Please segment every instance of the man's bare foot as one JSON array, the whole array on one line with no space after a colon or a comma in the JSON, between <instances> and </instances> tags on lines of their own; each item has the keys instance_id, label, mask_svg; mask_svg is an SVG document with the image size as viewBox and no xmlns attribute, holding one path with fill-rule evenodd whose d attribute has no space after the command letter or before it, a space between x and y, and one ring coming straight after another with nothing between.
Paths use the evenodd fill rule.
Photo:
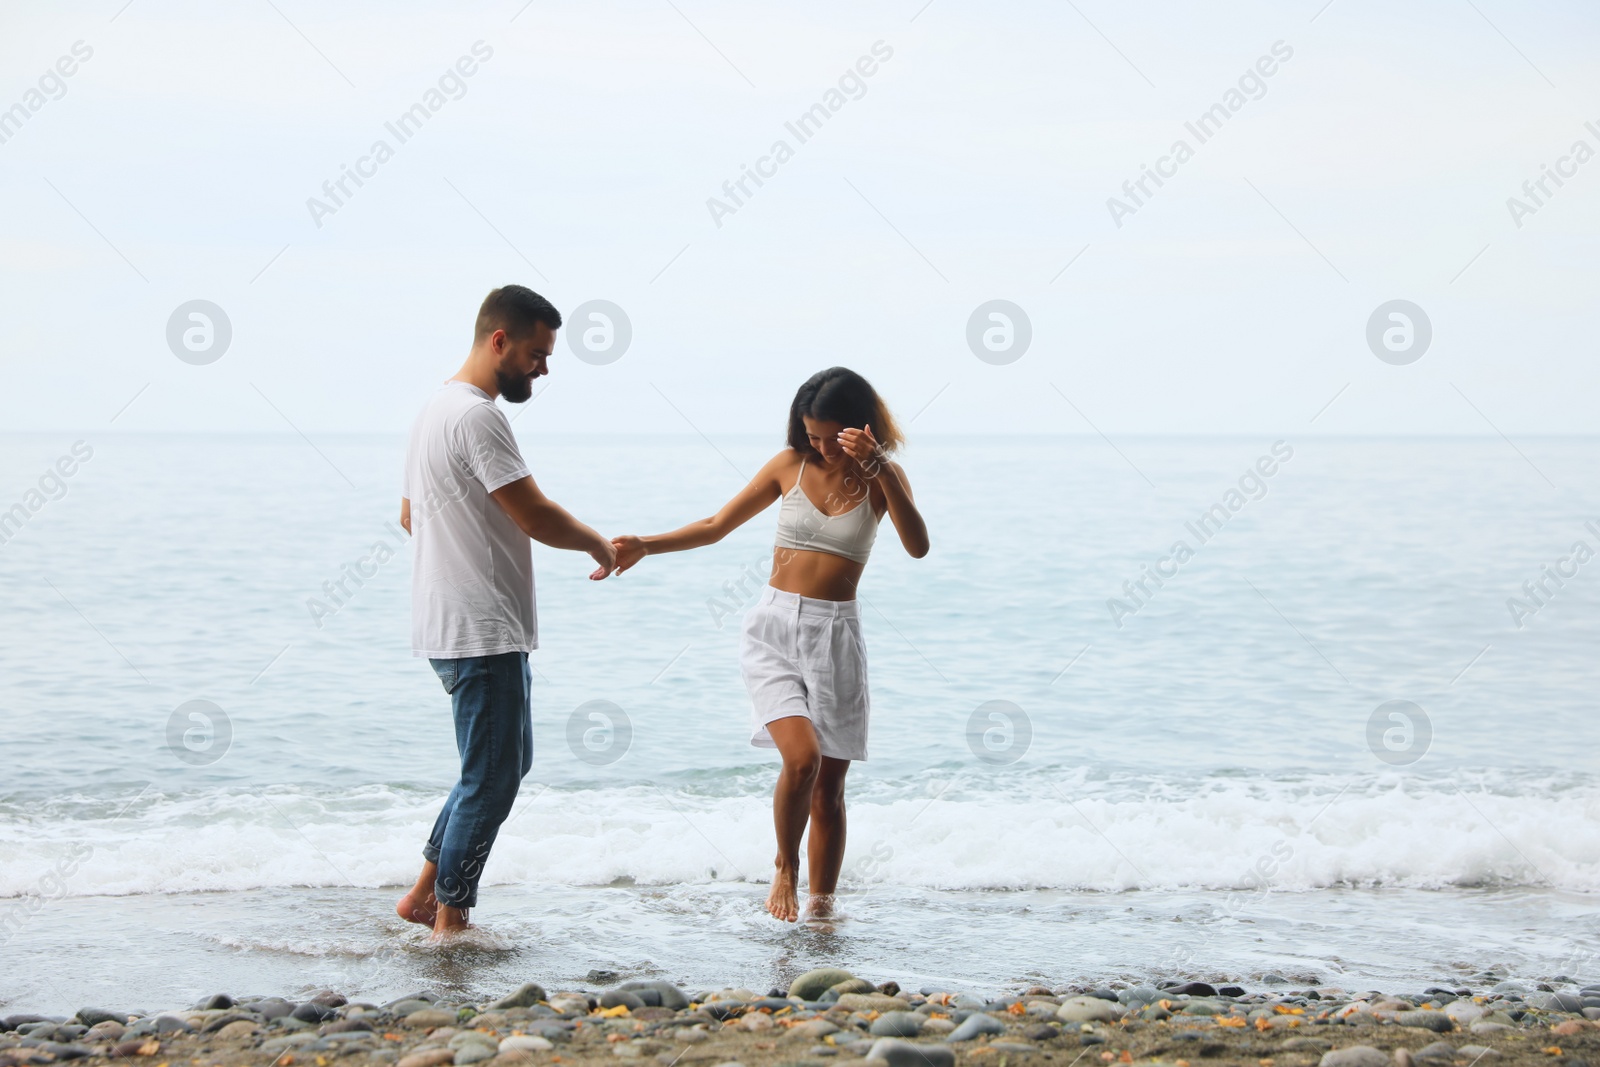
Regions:
<instances>
[{"instance_id":1,"label":"man's bare foot","mask_svg":"<svg viewBox=\"0 0 1600 1067\"><path fill-rule=\"evenodd\" d=\"M409 922L432 927L435 923L437 915L437 901L430 891L425 897L419 898L417 891L413 889L401 898L397 904L396 911L401 918Z\"/></svg>"},{"instance_id":2,"label":"man's bare foot","mask_svg":"<svg viewBox=\"0 0 1600 1067\"><path fill-rule=\"evenodd\" d=\"M435 922L438 905L434 890L437 874L437 864L429 861L424 863L418 878L411 890L400 899L396 906L396 912L404 921L432 927Z\"/></svg>"},{"instance_id":3,"label":"man's bare foot","mask_svg":"<svg viewBox=\"0 0 1600 1067\"><path fill-rule=\"evenodd\" d=\"M797 873L795 867L788 867L778 864L776 867L769 896L766 902L766 908L774 917L786 922L795 922L799 916L797 893Z\"/></svg>"},{"instance_id":4,"label":"man's bare foot","mask_svg":"<svg viewBox=\"0 0 1600 1067\"><path fill-rule=\"evenodd\" d=\"M475 928L468 920L468 908L457 908L447 905L439 905L431 940L437 942L444 941Z\"/></svg>"}]
</instances>

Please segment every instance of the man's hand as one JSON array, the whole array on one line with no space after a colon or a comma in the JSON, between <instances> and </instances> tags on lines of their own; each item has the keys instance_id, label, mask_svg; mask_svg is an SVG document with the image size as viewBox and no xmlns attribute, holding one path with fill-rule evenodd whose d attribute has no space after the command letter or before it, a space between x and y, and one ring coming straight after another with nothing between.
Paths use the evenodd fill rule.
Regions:
<instances>
[{"instance_id":1,"label":"man's hand","mask_svg":"<svg viewBox=\"0 0 1600 1067\"><path fill-rule=\"evenodd\" d=\"M648 552L641 538L635 535L622 535L612 539L611 543L615 552L617 573L623 573L639 562Z\"/></svg>"},{"instance_id":2,"label":"man's hand","mask_svg":"<svg viewBox=\"0 0 1600 1067\"><path fill-rule=\"evenodd\" d=\"M612 543L602 537L589 550L589 554L600 566L590 574L591 580L599 581L604 579L617 569L617 553Z\"/></svg>"},{"instance_id":3,"label":"man's hand","mask_svg":"<svg viewBox=\"0 0 1600 1067\"><path fill-rule=\"evenodd\" d=\"M588 526L580 522L559 505L545 497L530 476L525 476L494 491L489 494L527 536L553 548L586 552L601 566L589 576L594 580L602 580L615 570L615 551L610 541Z\"/></svg>"}]
</instances>

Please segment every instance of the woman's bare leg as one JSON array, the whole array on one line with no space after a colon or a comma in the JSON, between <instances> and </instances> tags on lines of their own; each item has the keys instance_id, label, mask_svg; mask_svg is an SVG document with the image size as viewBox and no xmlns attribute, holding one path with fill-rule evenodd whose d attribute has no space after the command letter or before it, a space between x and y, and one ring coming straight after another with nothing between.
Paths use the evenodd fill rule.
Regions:
<instances>
[{"instance_id":1,"label":"woman's bare leg","mask_svg":"<svg viewBox=\"0 0 1600 1067\"><path fill-rule=\"evenodd\" d=\"M811 799L809 836L807 845L809 876L809 898L806 911L809 915L825 919L833 913L835 895L846 847L845 780L851 761L823 756Z\"/></svg>"},{"instance_id":2,"label":"woman's bare leg","mask_svg":"<svg viewBox=\"0 0 1600 1067\"><path fill-rule=\"evenodd\" d=\"M783 762L774 793L774 821L778 844L774 878L766 907L772 915L786 922L798 920L798 872L799 852L812 806L814 789L823 762L814 729L809 719L803 716L791 716L768 722L767 728L782 756Z\"/></svg>"}]
</instances>

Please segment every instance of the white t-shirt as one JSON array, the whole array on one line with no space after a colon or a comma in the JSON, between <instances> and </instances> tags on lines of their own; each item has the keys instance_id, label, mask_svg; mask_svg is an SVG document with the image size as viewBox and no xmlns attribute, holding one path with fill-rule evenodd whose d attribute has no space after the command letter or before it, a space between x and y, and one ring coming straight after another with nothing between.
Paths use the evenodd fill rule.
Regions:
<instances>
[{"instance_id":1,"label":"white t-shirt","mask_svg":"<svg viewBox=\"0 0 1600 1067\"><path fill-rule=\"evenodd\" d=\"M465 382L449 381L433 394L417 417L411 431L402 482L402 495L409 500L413 541L412 634L413 656L448 659L531 651L538 647L531 540L488 494L530 473L520 454L508 419L487 393Z\"/></svg>"}]
</instances>

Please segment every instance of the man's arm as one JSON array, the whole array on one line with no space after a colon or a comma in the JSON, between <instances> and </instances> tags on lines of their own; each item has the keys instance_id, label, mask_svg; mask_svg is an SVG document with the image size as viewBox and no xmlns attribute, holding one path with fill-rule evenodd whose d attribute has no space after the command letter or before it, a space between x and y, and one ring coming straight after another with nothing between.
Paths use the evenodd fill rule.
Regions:
<instances>
[{"instance_id":1,"label":"man's arm","mask_svg":"<svg viewBox=\"0 0 1600 1067\"><path fill-rule=\"evenodd\" d=\"M590 576L596 580L606 577L615 567L615 551L610 541L572 515L541 492L531 476L524 476L493 491L490 495L528 537L554 548L587 552L601 567Z\"/></svg>"},{"instance_id":2,"label":"man's arm","mask_svg":"<svg viewBox=\"0 0 1600 1067\"><path fill-rule=\"evenodd\" d=\"M412 534L411 523L411 510L409 498L402 497L400 516L400 524L407 534Z\"/></svg>"}]
</instances>

